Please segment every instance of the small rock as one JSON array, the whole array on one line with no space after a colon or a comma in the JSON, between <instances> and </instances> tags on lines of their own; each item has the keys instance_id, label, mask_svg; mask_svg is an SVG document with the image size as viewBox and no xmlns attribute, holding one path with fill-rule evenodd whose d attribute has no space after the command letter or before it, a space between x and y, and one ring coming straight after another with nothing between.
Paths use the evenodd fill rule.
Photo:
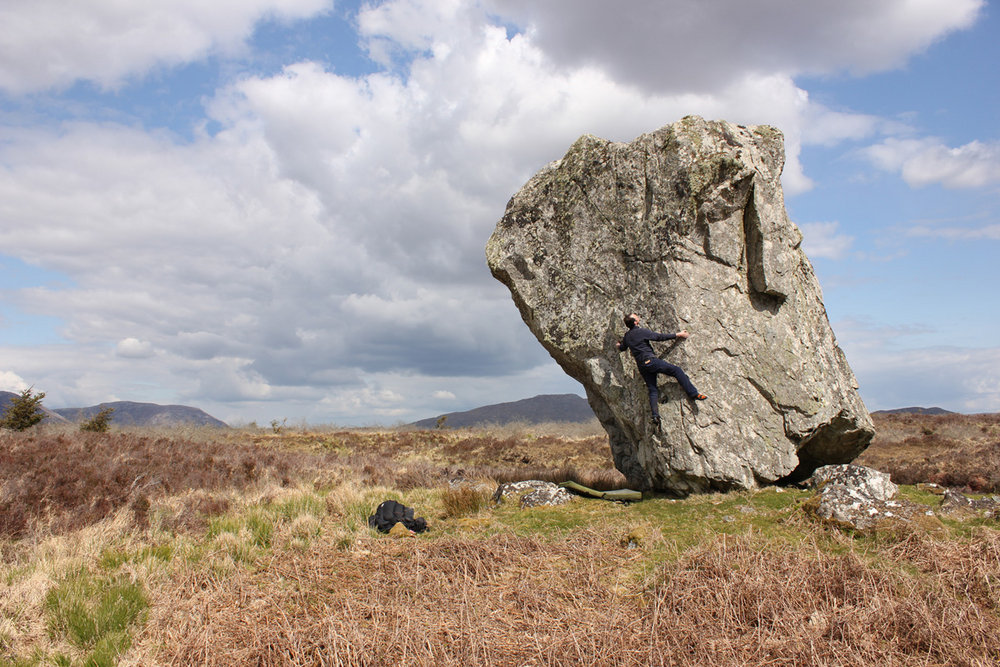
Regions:
<instances>
[{"instance_id":1,"label":"small rock","mask_svg":"<svg viewBox=\"0 0 1000 667\"><path fill-rule=\"evenodd\" d=\"M953 514L963 513L979 515L987 518L993 518L1000 510L1000 497L995 496L976 499L970 498L952 489L948 489L943 492L943 499L941 505L941 510Z\"/></svg>"},{"instance_id":2,"label":"small rock","mask_svg":"<svg viewBox=\"0 0 1000 667\"><path fill-rule=\"evenodd\" d=\"M554 488L537 489L522 496L520 503L522 508L562 505L572 500L572 496L563 488L554 485Z\"/></svg>"},{"instance_id":3,"label":"small rock","mask_svg":"<svg viewBox=\"0 0 1000 667\"><path fill-rule=\"evenodd\" d=\"M892 483L889 475L873 469L862 466L849 464L839 464L819 467L808 480L810 487L816 489L822 489L827 486L839 485L850 489L860 497L875 500L887 501L894 497L898 491L898 487Z\"/></svg>"},{"instance_id":4,"label":"small rock","mask_svg":"<svg viewBox=\"0 0 1000 667\"><path fill-rule=\"evenodd\" d=\"M620 541L620 545L625 548L631 549L649 546L655 540L656 535L653 529L647 526L638 526L630 529Z\"/></svg>"},{"instance_id":5,"label":"small rock","mask_svg":"<svg viewBox=\"0 0 1000 667\"><path fill-rule=\"evenodd\" d=\"M401 522L397 522L389 531L388 536L395 538L415 537L416 533L410 530Z\"/></svg>"}]
</instances>

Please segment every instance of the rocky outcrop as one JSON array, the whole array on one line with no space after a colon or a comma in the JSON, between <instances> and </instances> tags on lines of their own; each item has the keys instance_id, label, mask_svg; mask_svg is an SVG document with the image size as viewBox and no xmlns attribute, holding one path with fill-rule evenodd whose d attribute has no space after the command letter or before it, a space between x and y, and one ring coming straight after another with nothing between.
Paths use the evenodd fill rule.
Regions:
<instances>
[{"instance_id":1,"label":"rocky outcrop","mask_svg":"<svg viewBox=\"0 0 1000 667\"><path fill-rule=\"evenodd\" d=\"M776 482L805 480L820 465L849 462L869 444L875 430L856 389L856 380L831 331L814 271L800 247L801 233L786 217L780 180L784 154L782 133L767 126L747 127L689 117L624 144L587 136L579 138L563 158L543 168L511 199L485 250L492 275L507 285L527 325L562 368L584 386L590 405L608 433L615 462L632 488L685 492L752 487ZM670 362L682 366L709 401L689 402L674 380L660 376L662 429L652 427L645 387L630 356L614 348L625 330L621 317L635 310L649 328L662 332L691 331L690 339L657 349Z\"/></svg>"},{"instance_id":2,"label":"rocky outcrop","mask_svg":"<svg viewBox=\"0 0 1000 667\"><path fill-rule=\"evenodd\" d=\"M898 487L892 482L888 474L862 466L842 464L825 466L816 470L807 483L819 492L802 506L807 514L822 522L853 532L867 533L877 531L911 532L917 530L934 533L944 529L935 512L928 507L897 497Z\"/></svg>"}]
</instances>

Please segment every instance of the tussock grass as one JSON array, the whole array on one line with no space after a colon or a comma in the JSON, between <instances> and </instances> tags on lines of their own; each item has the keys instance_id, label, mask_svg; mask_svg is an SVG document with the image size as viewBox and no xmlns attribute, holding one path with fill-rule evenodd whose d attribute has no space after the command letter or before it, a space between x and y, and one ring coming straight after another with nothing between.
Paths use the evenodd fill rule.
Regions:
<instances>
[{"instance_id":1,"label":"tussock grass","mask_svg":"<svg viewBox=\"0 0 1000 667\"><path fill-rule=\"evenodd\" d=\"M113 664L114 660L130 646L129 626L138 621L149 605L141 585L124 577L106 577L92 574L84 567L62 576L46 594L44 606L52 632L65 638L75 647L91 653L85 660L95 664Z\"/></svg>"},{"instance_id":2,"label":"tussock grass","mask_svg":"<svg viewBox=\"0 0 1000 667\"><path fill-rule=\"evenodd\" d=\"M443 506L443 514L444 518L460 517L476 513L486 507L489 502L491 494L485 489L463 484L454 488L447 489L442 493L441 502Z\"/></svg>"},{"instance_id":3,"label":"tussock grass","mask_svg":"<svg viewBox=\"0 0 1000 667\"><path fill-rule=\"evenodd\" d=\"M701 665L988 665L1000 663L1000 528L995 521L946 521L944 531L852 537L810 521L800 509L809 493L793 489L693 496L683 500L653 497L632 505L580 499L560 507L523 510L511 504L492 505L489 492L501 481L573 478L589 486L619 486L604 437L539 430L394 431L290 428L279 434L257 430L218 432L214 439L120 432L93 434L33 432L0 438L0 664L264 665ZM879 435L871 456L898 461L916 445L938 466L934 437L947 438L948 451L985 446L998 433L993 421L954 420L894 424ZM429 520L429 532L394 540L367 527L367 518L379 503L392 497ZM934 504L938 498L905 489L910 499Z\"/></svg>"}]
</instances>

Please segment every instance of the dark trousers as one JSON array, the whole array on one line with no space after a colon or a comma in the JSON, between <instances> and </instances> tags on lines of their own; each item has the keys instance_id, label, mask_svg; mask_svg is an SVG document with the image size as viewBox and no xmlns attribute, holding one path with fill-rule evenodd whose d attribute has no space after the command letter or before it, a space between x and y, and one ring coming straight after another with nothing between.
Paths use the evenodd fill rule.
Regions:
<instances>
[{"instance_id":1,"label":"dark trousers","mask_svg":"<svg viewBox=\"0 0 1000 667\"><path fill-rule=\"evenodd\" d=\"M641 362L639 367L641 375L647 386L652 413L654 417L659 417L658 406L659 391L657 384L657 375L661 373L676 378L681 387L689 397L697 396L699 392L682 369L675 365L670 364L657 358Z\"/></svg>"}]
</instances>

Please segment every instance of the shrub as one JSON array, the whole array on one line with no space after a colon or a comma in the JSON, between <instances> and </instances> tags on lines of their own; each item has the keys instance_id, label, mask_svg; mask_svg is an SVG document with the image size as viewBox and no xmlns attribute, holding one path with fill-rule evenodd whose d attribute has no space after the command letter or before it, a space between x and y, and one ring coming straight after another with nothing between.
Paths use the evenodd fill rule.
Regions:
<instances>
[{"instance_id":1,"label":"shrub","mask_svg":"<svg viewBox=\"0 0 1000 667\"><path fill-rule=\"evenodd\" d=\"M41 407L41 401L45 395L44 391L33 395L30 387L23 391L21 395L12 399L0 419L0 427L18 431L23 431L37 424L46 416Z\"/></svg>"},{"instance_id":2,"label":"shrub","mask_svg":"<svg viewBox=\"0 0 1000 667\"><path fill-rule=\"evenodd\" d=\"M84 422L80 426L80 431L85 432L98 432L103 433L108 431L112 414L115 408L109 407L105 407L96 414L90 419Z\"/></svg>"}]
</instances>

